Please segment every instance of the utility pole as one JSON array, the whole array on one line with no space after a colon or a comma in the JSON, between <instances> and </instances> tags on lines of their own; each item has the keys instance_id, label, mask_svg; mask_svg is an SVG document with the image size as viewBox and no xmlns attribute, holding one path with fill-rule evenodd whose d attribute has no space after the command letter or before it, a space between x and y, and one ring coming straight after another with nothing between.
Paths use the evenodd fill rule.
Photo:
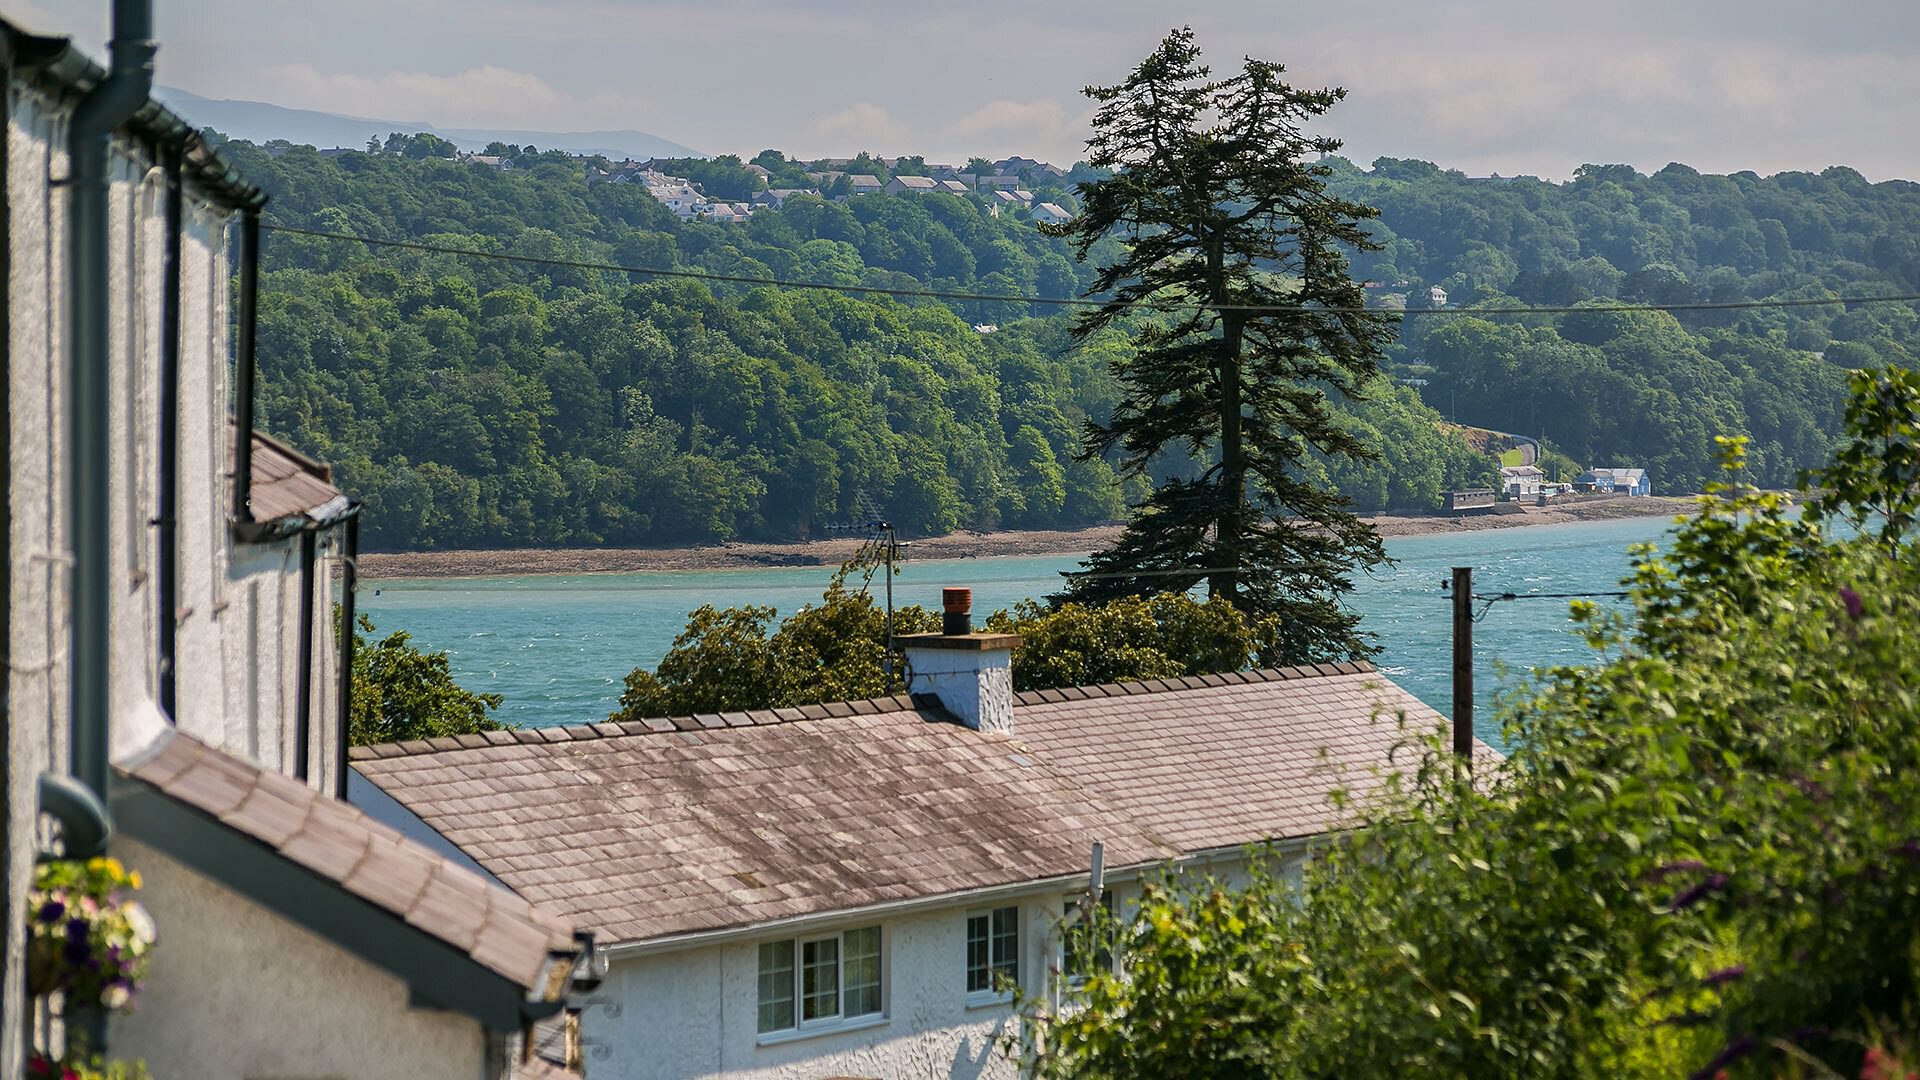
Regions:
<instances>
[{"instance_id":1,"label":"utility pole","mask_svg":"<svg viewBox=\"0 0 1920 1080\"><path fill-rule=\"evenodd\" d=\"M886 646L883 667L886 690L891 693L894 687L894 660L895 646L893 590L893 580L898 546L896 532L891 522L875 522L876 527L883 530L885 544L886 602L885 624Z\"/></svg>"},{"instance_id":2,"label":"utility pole","mask_svg":"<svg viewBox=\"0 0 1920 1080\"><path fill-rule=\"evenodd\" d=\"M891 522L877 517L862 523L830 523L824 527L830 531L865 531L869 536L856 559L859 564L885 565L885 622L884 629L886 644L883 660L883 675L888 692L894 688L894 658L895 646L893 596L893 581L900 544L897 539L897 531Z\"/></svg>"},{"instance_id":3,"label":"utility pole","mask_svg":"<svg viewBox=\"0 0 1920 1080\"><path fill-rule=\"evenodd\" d=\"M1453 633L1452 706L1453 751L1470 762L1473 744L1473 712L1474 704L1472 628L1472 567L1453 567L1451 580Z\"/></svg>"}]
</instances>

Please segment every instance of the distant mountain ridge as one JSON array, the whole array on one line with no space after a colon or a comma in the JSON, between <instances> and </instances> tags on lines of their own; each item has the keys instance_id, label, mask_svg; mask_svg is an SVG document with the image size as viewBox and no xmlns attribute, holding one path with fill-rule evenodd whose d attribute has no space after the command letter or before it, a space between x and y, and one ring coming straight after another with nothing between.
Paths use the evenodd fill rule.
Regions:
<instances>
[{"instance_id":1,"label":"distant mountain ridge","mask_svg":"<svg viewBox=\"0 0 1920 1080\"><path fill-rule=\"evenodd\" d=\"M172 87L157 87L155 96L196 126L211 127L228 136L258 143L279 139L324 149L335 147L363 148L370 137L383 139L391 132L427 132L454 142L465 150L476 151L495 141L618 158L705 156L689 147L649 133L630 130L559 132L478 128L445 128L424 121L363 118L247 100L211 99Z\"/></svg>"}]
</instances>

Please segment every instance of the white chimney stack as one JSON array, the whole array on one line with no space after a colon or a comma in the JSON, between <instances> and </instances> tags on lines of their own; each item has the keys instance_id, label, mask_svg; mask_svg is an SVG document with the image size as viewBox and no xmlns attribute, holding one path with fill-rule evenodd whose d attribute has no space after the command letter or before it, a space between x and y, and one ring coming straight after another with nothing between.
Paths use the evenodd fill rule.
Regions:
<instances>
[{"instance_id":1,"label":"white chimney stack","mask_svg":"<svg viewBox=\"0 0 1920 1080\"><path fill-rule=\"evenodd\" d=\"M939 633L903 635L897 639L905 652L908 694L933 694L944 708L971 729L1011 735L1013 726L1012 650L1022 643L1019 634L973 633L971 627L971 589L949 588L943 590L943 630Z\"/></svg>"}]
</instances>

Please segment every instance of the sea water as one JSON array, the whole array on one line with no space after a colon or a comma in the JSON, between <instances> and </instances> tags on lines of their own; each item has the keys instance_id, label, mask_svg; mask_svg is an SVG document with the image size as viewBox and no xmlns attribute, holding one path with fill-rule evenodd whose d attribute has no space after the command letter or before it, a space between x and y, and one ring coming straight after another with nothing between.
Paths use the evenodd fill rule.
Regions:
<instances>
[{"instance_id":1,"label":"sea water","mask_svg":"<svg viewBox=\"0 0 1920 1080\"><path fill-rule=\"evenodd\" d=\"M684 626L687 613L704 604L769 606L784 614L819 599L833 569L810 567L689 572L649 572L458 579L374 580L362 583L357 603L375 622L379 634L406 629L421 648L447 651L454 676L470 690L502 694L501 720L527 727L603 720L615 707L627 672L657 664ZM1451 607L1440 586L1453 566L1473 566L1476 593L1571 593L1615 591L1630 568L1630 545L1664 540L1672 520L1658 517L1449 533L1387 540L1392 565L1358 576L1350 602L1381 647L1376 663L1389 677L1444 713L1451 707ZM1475 628L1476 688L1483 734L1489 730L1488 705L1499 688L1512 685L1533 668L1588 661L1590 651L1572 631L1565 599L1523 599L1490 604ZM937 609L942 586L972 586L976 616L1058 590L1061 572L1079 568L1079 557L1051 556L907 561L894 581L894 602Z\"/></svg>"}]
</instances>

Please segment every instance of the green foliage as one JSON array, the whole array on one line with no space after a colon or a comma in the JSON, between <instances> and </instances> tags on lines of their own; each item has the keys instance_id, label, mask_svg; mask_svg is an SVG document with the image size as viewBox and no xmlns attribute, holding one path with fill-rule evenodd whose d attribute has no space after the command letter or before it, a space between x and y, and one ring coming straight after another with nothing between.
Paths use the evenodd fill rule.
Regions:
<instances>
[{"instance_id":1,"label":"green foliage","mask_svg":"<svg viewBox=\"0 0 1920 1080\"><path fill-rule=\"evenodd\" d=\"M1841 448L1830 465L1811 474L1808 483L1821 493L1808 510L1811 520L1837 520L1860 532L1873 532L1889 544L1899 545L1920 521L1920 399L1920 374L1902 367L1852 372L1845 425L1853 437Z\"/></svg>"},{"instance_id":2,"label":"green foliage","mask_svg":"<svg viewBox=\"0 0 1920 1080\"><path fill-rule=\"evenodd\" d=\"M1099 104L1088 160L1113 174L1078 185L1083 208L1074 220L1041 231L1074 238L1076 255L1086 260L1117 233L1132 239L1120 257L1103 259L1091 290L1107 302L1075 322L1075 336L1083 342L1125 318L1143 301L1189 305L1184 312L1132 323L1132 351L1114 365L1123 391L1109 418L1088 431L1086 456L1118 453L1123 470L1139 477L1170 454L1203 459L1198 476L1164 476L1119 540L1087 562L1097 574L1077 579L1070 595L1101 599L1206 584L1209 593L1252 613L1280 615L1295 631L1296 663L1370 652L1339 598L1352 588L1350 572L1386 561L1377 534L1350 511L1348 499L1303 466L1309 462L1366 462L1379 452L1334 416L1332 401L1354 399L1374 380L1393 328L1389 317L1362 309L1365 295L1348 272L1347 252L1374 246L1363 224L1375 211L1328 190L1333 168L1315 159L1339 149L1338 140L1302 134L1344 96L1343 90L1299 90L1285 83L1280 65L1249 58L1234 76L1213 80L1189 29L1174 30L1120 85L1087 89ZM1438 494L1438 469L1416 484L1428 500Z\"/></svg>"},{"instance_id":3,"label":"green foliage","mask_svg":"<svg viewBox=\"0 0 1920 1080\"><path fill-rule=\"evenodd\" d=\"M1425 163L1381 158L1367 171L1339 162L1330 186L1381 211L1371 230L1381 250L1356 254L1355 273L1397 294L1421 297L1430 285L1442 285L1457 306L1574 305L1584 303L1690 303L1901 294L1920 292L1920 186L1898 181L1869 185L1851 170L1710 176L1674 163L1649 176L1624 166L1587 166L1565 185L1530 178L1472 178ZM1801 470L1825 461L1838 428L1845 369L1890 364L1912 367L1920 307L1911 303L1682 311L1672 316L1597 312L1550 318L1429 319L1413 322L1391 357L1390 370L1425 379L1424 399L1459 422L1545 437L1584 465L1644 465L1662 491L1692 491L1714 479L1713 436L1745 434L1754 482L1786 487Z\"/></svg>"},{"instance_id":4,"label":"green foliage","mask_svg":"<svg viewBox=\"0 0 1920 1080\"><path fill-rule=\"evenodd\" d=\"M1111 460L1074 461L1084 424L1105 417L1118 397L1109 362L1125 351L1118 334L1076 344L1052 311L1005 303L914 304L483 261L269 233L260 317L261 412L269 428L335 464L341 481L367 501L369 548L696 543L731 537L795 539L866 504L915 532L965 526L1072 527L1120 518L1146 488L1117 478ZM327 158L300 146L273 157L243 142L224 149L272 194L271 219L290 225L534 256L881 286L926 285L999 293L1075 294L1093 280L1065 243L971 199L863 196L843 205L803 196L736 226L677 220L636 185L585 184L582 163L516 146L495 147L520 167L510 171L397 152ZM754 158L781 187L807 185L801 165L772 150ZM998 323L998 334L976 334L974 322Z\"/></svg>"},{"instance_id":5,"label":"green foliage","mask_svg":"<svg viewBox=\"0 0 1920 1080\"><path fill-rule=\"evenodd\" d=\"M469 692L453 680L446 652L424 652L411 644L411 634L400 630L370 642L375 626L364 613L357 616L348 739L353 746L499 730L506 726L488 714L502 705L502 695Z\"/></svg>"},{"instance_id":6,"label":"green foliage","mask_svg":"<svg viewBox=\"0 0 1920 1080\"><path fill-rule=\"evenodd\" d=\"M1601 663L1545 672L1507 701L1511 757L1482 763L1470 780L1433 732L1406 731L1412 763L1378 800L1354 807L1353 832L1329 841L1296 889L1262 877L1246 890L1174 881L1153 889L1124 928L1128 979L1092 979L1084 1009L1048 1020L1035 1071L1044 1077L1423 1075L1480 1076L1870 1075L1902 1051L1878 1036L1887 1023L1910 1029L1920 1003L1920 683L1920 549L1900 534L1823 527L1911 496L1911 478L1853 470L1824 493L1822 513L1796 517L1784 498L1743 488L1740 441L1723 442L1727 472L1664 556L1642 551L1635 565L1631 624L1574 606ZM1920 421L1903 372L1863 374L1842 459L1869 460L1880 435Z\"/></svg>"},{"instance_id":7,"label":"green foliage","mask_svg":"<svg viewBox=\"0 0 1920 1080\"><path fill-rule=\"evenodd\" d=\"M857 569L850 563L835 574L818 605L808 605L779 623L770 636L767 631L777 612L761 605L719 610L708 604L696 610L655 671L636 669L627 676L619 707L609 718L616 721L862 699L892 693L885 680L886 614L867 589L849 590L846 580ZM938 630L940 617L914 604L894 610L896 635Z\"/></svg>"},{"instance_id":8,"label":"green foliage","mask_svg":"<svg viewBox=\"0 0 1920 1080\"><path fill-rule=\"evenodd\" d=\"M1020 691L1240 670L1252 666L1274 666L1286 653L1287 626L1278 616L1250 616L1220 597L1201 602L1187 595L1164 592L1145 597L1124 596L1102 603L1067 602L1049 607L1027 602L989 616L986 626L992 632L1021 634L1025 640L1013 657L1014 687Z\"/></svg>"},{"instance_id":9,"label":"green foliage","mask_svg":"<svg viewBox=\"0 0 1920 1080\"><path fill-rule=\"evenodd\" d=\"M1191 479L1208 464L1172 454L1143 478L1115 476L1120 453L1076 464L1083 426L1108 420L1122 397L1115 364L1131 354L1122 326L1096 340L1071 341L1065 313L1016 303L905 304L484 261L268 232L260 323L262 424L337 465L339 480L369 502L369 548L696 543L731 537L794 539L866 501L904 525L912 501L926 525L1071 527L1118 518L1166 478ZM268 222L541 257L874 285L1059 296L1082 292L1127 249L1105 236L1081 265L1066 242L973 199L865 195L841 205L805 196L736 226L677 220L636 185L585 184L583 162L529 146L488 147L517 166L506 172L452 159L450 148L402 134L392 150L323 157L310 148L223 143L223 152L272 195ZM1445 284L1456 303L1632 298L1678 287L1669 268L1701 299L1914 291L1903 255L1920 232L1920 194L1909 184L1866 185L1844 170L1766 178L1593 172L1569 184L1476 181L1420 163L1380 164L1370 173L1328 157L1330 192L1383 211L1366 225L1383 252L1350 251L1356 277ZM1825 459L1840 423L1844 367L1910 361L1920 323L1911 304L1626 318L1489 319L1471 332L1437 336L1453 319L1417 319L1389 356L1390 376L1427 379L1421 400L1393 395L1407 422L1432 423L1435 408L1463 422L1545 436L1578 464L1644 464L1661 492L1694 489L1712 478L1713 434L1749 433L1751 480L1776 487ZM1440 454L1368 467L1302 464L1364 510L1440 503L1431 478L1456 472L1457 442ZM1397 427L1374 416L1385 384L1368 384L1363 405L1329 402L1337 423L1366 439ZM774 151L755 156L777 187L807 187L803 165ZM1053 512L1050 470L1023 427L1037 431L1065 475L1066 500ZM1720 234L1745 232L1747 219L1763 238L1759 265ZM1068 180L1095 183L1106 172L1082 164ZM917 483L932 472L941 491L929 500Z\"/></svg>"},{"instance_id":10,"label":"green foliage","mask_svg":"<svg viewBox=\"0 0 1920 1080\"><path fill-rule=\"evenodd\" d=\"M880 696L899 690L899 674L890 689L884 677L885 613L869 587L848 589L851 563L834 576L818 605L807 605L775 625L776 610L762 606L697 609L656 669L630 672L614 720L793 706ZM1249 617L1221 599L1201 603L1185 595L1162 594L1144 598L1126 597L1102 604L1069 603L1049 608L1028 602L987 617L986 630L1026 636L1013 661L1014 687L1021 690L1209 673L1278 663L1290 647L1288 626L1276 617ZM938 631L940 616L913 604L895 610L895 634Z\"/></svg>"}]
</instances>

